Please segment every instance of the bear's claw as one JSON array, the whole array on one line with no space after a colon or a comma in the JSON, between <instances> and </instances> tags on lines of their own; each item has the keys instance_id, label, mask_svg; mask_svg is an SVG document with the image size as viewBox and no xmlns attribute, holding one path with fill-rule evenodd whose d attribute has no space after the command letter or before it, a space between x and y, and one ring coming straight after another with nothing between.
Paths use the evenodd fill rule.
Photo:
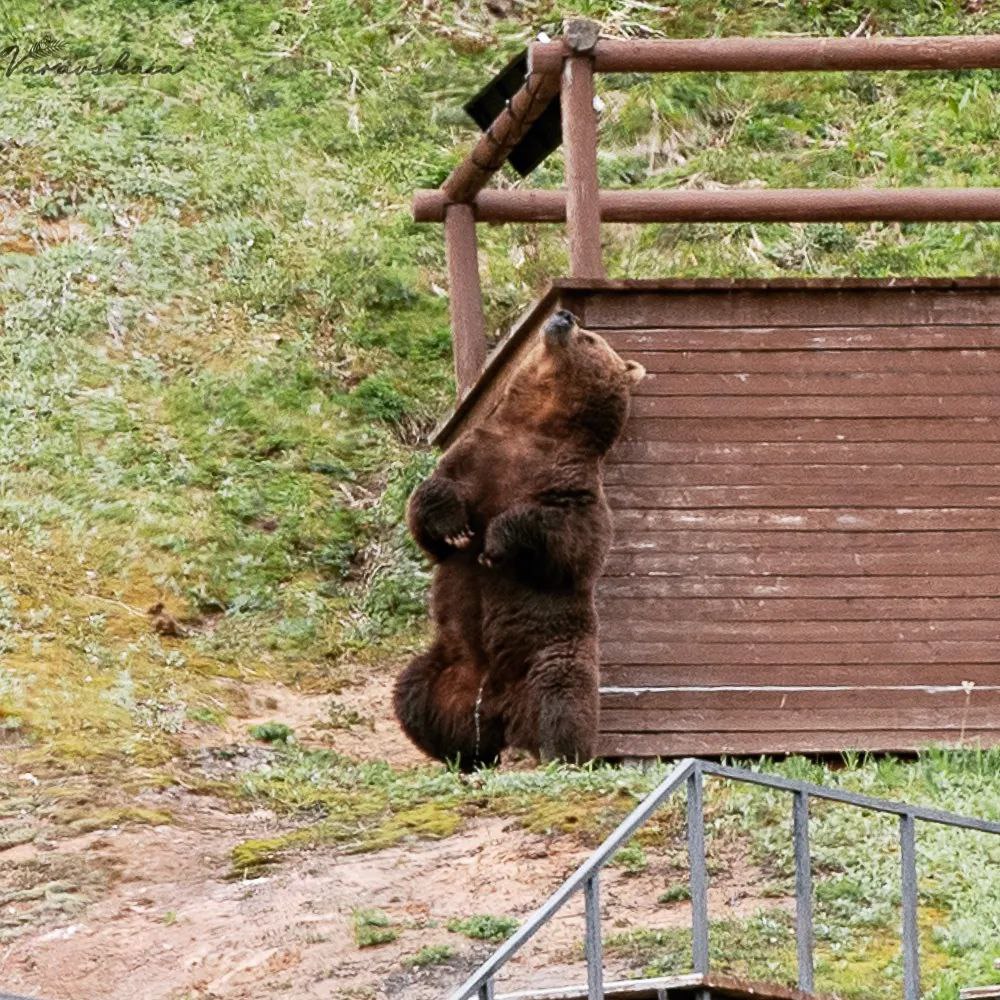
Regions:
<instances>
[{"instance_id":1,"label":"bear's claw","mask_svg":"<svg viewBox=\"0 0 1000 1000\"><path fill-rule=\"evenodd\" d=\"M493 559L488 556L485 552L484 552L479 555L478 561L481 565L487 568L491 568L495 565Z\"/></svg>"},{"instance_id":2,"label":"bear's claw","mask_svg":"<svg viewBox=\"0 0 1000 1000\"><path fill-rule=\"evenodd\" d=\"M467 528L457 534L446 536L445 541L454 548L463 549L467 547L473 538L473 533L471 529Z\"/></svg>"}]
</instances>

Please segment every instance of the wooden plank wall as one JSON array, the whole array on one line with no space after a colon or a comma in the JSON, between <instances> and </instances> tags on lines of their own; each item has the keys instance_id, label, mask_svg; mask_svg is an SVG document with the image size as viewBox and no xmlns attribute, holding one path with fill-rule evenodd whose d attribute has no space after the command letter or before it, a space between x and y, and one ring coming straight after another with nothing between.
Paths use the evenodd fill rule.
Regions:
<instances>
[{"instance_id":1,"label":"wooden plank wall","mask_svg":"<svg viewBox=\"0 0 1000 1000\"><path fill-rule=\"evenodd\" d=\"M1000 744L1000 288L951 290L909 288L594 291L579 301L586 327L602 332L623 355L641 361L650 373L636 395L628 429L605 469L617 536L598 594L602 628L602 754L616 756L913 749L933 743Z\"/></svg>"}]
</instances>

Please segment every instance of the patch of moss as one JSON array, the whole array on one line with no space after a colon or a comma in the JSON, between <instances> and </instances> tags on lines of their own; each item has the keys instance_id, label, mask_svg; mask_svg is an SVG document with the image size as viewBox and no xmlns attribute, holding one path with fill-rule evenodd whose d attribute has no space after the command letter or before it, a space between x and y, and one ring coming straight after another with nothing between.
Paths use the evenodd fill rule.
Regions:
<instances>
[{"instance_id":1,"label":"patch of moss","mask_svg":"<svg viewBox=\"0 0 1000 1000\"><path fill-rule=\"evenodd\" d=\"M91 811L83 808L68 810L62 813L61 817L76 833L85 833L97 830L126 825L167 825L173 822L173 815L168 811L129 806L104 808Z\"/></svg>"},{"instance_id":2,"label":"patch of moss","mask_svg":"<svg viewBox=\"0 0 1000 1000\"><path fill-rule=\"evenodd\" d=\"M439 801L429 801L389 815L378 828L366 834L361 843L355 850L368 852L383 849L407 839L442 839L454 834L463 821L455 801L444 799Z\"/></svg>"},{"instance_id":3,"label":"patch of moss","mask_svg":"<svg viewBox=\"0 0 1000 1000\"><path fill-rule=\"evenodd\" d=\"M561 834L574 836L586 843L597 843L607 835L634 806L636 800L629 794L611 795L585 795L538 799L515 805L512 810L521 824L530 832L544 835Z\"/></svg>"}]
</instances>

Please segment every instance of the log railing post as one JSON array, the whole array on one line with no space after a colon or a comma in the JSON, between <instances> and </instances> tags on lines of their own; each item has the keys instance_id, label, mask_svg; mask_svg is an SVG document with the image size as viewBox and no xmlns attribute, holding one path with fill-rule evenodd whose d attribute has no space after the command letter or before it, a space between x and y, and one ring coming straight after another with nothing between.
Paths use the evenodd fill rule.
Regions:
<instances>
[{"instance_id":1,"label":"log railing post","mask_svg":"<svg viewBox=\"0 0 1000 1000\"><path fill-rule=\"evenodd\" d=\"M571 53L565 60L561 95L563 139L567 195L567 227L572 277L601 278L605 276L601 246L597 161L597 118L594 106L594 75L592 51L598 39L598 26L588 21L568 21L565 27L565 41Z\"/></svg>"},{"instance_id":2,"label":"log railing post","mask_svg":"<svg viewBox=\"0 0 1000 1000\"><path fill-rule=\"evenodd\" d=\"M485 325L478 262L478 250L474 210L470 204L451 204L446 209L444 226L447 263L449 275L449 294L453 339L453 353L457 395L460 399L475 383L484 365L487 351Z\"/></svg>"}]
</instances>

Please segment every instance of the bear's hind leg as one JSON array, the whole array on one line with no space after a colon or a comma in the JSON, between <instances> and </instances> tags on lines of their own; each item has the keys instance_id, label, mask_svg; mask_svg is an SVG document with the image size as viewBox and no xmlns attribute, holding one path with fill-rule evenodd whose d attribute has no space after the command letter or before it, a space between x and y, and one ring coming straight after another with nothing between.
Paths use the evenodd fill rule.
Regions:
<instances>
[{"instance_id":1,"label":"bear's hind leg","mask_svg":"<svg viewBox=\"0 0 1000 1000\"><path fill-rule=\"evenodd\" d=\"M400 724L413 743L430 756L442 761L455 762L463 772L495 763L504 744L503 721L484 712L480 698L484 674L472 665L461 663L446 663L441 645L436 643L429 651L414 658L397 680L394 691L394 708Z\"/></svg>"},{"instance_id":2,"label":"bear's hind leg","mask_svg":"<svg viewBox=\"0 0 1000 1000\"><path fill-rule=\"evenodd\" d=\"M537 751L541 761L562 760L572 763L582 763L592 759L595 751L599 709L597 657L588 648L568 651L554 651L543 655L529 678L529 684L537 703Z\"/></svg>"}]
</instances>

